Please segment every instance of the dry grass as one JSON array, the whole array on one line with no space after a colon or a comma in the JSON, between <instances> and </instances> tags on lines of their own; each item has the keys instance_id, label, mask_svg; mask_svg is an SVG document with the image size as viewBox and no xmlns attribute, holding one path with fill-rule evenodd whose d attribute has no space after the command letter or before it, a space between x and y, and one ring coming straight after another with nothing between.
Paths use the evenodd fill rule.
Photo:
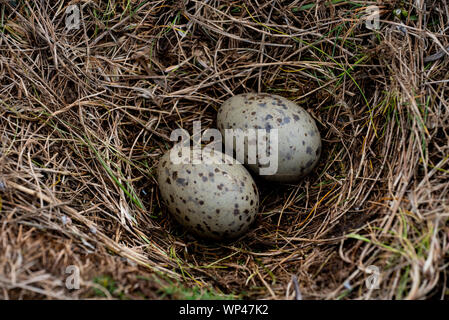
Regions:
<instances>
[{"instance_id":1,"label":"dry grass","mask_svg":"<svg viewBox=\"0 0 449 320\"><path fill-rule=\"evenodd\" d=\"M0 298L184 298L192 293L194 298L294 299L298 287L304 299L415 299L448 297L449 205L449 116L448 57L441 53L440 59L425 59L448 46L449 7L445 1L384 1L381 6L381 30L367 30L363 17L368 1L206 1L41 1L1 0L0 7ZM180 127L191 130L193 121L201 120L203 128L214 127L217 107L232 94L254 91L272 92L290 98L308 110L316 119L323 138L322 160L314 172L298 185L275 186L258 181L261 197L260 216L248 235L232 243L208 243L191 238L171 220L160 201L153 171L161 155L172 145L168 138L172 129ZM65 31L65 8L72 3L82 7L81 28ZM80 290L66 290L66 266L79 266L82 280ZM376 265L381 271L380 289L369 290L365 285L369 265ZM405 11L398 17L392 11L400 7Z\"/></svg>"}]
</instances>

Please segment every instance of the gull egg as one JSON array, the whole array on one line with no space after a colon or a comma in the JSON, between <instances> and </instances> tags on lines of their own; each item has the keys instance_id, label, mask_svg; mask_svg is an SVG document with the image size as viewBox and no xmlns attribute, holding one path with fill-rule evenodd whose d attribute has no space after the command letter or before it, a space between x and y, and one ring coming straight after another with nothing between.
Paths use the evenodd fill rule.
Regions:
<instances>
[{"instance_id":1,"label":"gull egg","mask_svg":"<svg viewBox=\"0 0 449 320\"><path fill-rule=\"evenodd\" d=\"M280 182L295 182L311 171L318 162L321 151L321 141L320 134L314 120L309 113L295 103L283 97L277 95L248 93L234 96L225 101L218 112L217 119L218 128L223 136L225 145L236 151L236 148L244 148L245 155L243 159L239 159L253 171L268 180ZM259 135L252 144L250 138L245 139L242 146L236 146L235 139L226 138L228 129L241 130L246 133L250 129L262 129L266 131L269 138L271 133L277 133L277 144L272 143L269 139L267 152L271 167L275 161L276 173L263 175L261 171L263 166L258 160L253 162L248 161L248 146L255 145L259 146Z\"/></svg>"},{"instance_id":2,"label":"gull egg","mask_svg":"<svg viewBox=\"0 0 449 320\"><path fill-rule=\"evenodd\" d=\"M161 195L171 215L183 226L200 237L218 240L237 237L246 232L258 213L259 197L257 188L250 174L243 165L225 154L217 151L211 154L203 153L200 163L193 161L192 149L188 147L174 147L161 158L157 170L157 179ZM173 156L180 157L175 161Z\"/></svg>"}]
</instances>

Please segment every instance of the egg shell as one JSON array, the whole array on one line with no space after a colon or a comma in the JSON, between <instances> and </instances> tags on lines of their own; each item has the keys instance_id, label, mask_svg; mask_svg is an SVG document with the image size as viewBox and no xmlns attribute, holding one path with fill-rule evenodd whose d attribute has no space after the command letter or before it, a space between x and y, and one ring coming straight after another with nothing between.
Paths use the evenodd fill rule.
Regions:
<instances>
[{"instance_id":1,"label":"egg shell","mask_svg":"<svg viewBox=\"0 0 449 320\"><path fill-rule=\"evenodd\" d=\"M185 147L167 151L159 162L157 170L157 179L161 196L167 206L168 210L179 223L192 232L201 237L219 240L238 237L246 232L255 219L258 210L259 200L259 193L252 177L245 167L227 155L217 151L213 155L204 154L202 163L194 163L187 161L178 164L173 162L170 157L170 151L175 150L183 152ZM190 153L192 158L191 148L187 148Z\"/></svg>"},{"instance_id":2,"label":"egg shell","mask_svg":"<svg viewBox=\"0 0 449 320\"><path fill-rule=\"evenodd\" d=\"M222 134L225 144L233 143L233 141L226 141L225 129L265 129L269 131L273 129L278 129L278 168L277 173L270 175L262 175L266 180L281 182L295 182L305 175L309 173L318 162L321 152L321 137L315 122L309 113L295 103L283 97L277 95L248 93L236 95L226 100L218 111L217 120L218 128ZM245 157L244 162L254 173L259 174L259 165L247 163L247 140L245 140Z\"/></svg>"}]
</instances>

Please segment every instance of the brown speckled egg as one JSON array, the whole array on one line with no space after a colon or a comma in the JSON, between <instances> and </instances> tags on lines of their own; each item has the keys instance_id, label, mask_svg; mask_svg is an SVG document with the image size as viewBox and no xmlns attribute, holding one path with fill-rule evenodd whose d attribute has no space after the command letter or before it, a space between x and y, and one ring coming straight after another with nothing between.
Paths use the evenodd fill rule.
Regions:
<instances>
[{"instance_id":1,"label":"brown speckled egg","mask_svg":"<svg viewBox=\"0 0 449 320\"><path fill-rule=\"evenodd\" d=\"M233 143L231 139L226 139L225 129L264 129L268 132L273 129L278 129L278 152L277 173L270 175L261 176L268 180L282 182L295 182L311 171L318 161L321 151L321 141L320 134L314 120L309 113L295 103L283 97L277 95L248 93L234 96L225 101L218 112L217 123L226 144ZM245 152L244 163L255 173L259 174L260 163L248 163ZM247 139L243 147L247 148Z\"/></svg>"},{"instance_id":2,"label":"brown speckled egg","mask_svg":"<svg viewBox=\"0 0 449 320\"><path fill-rule=\"evenodd\" d=\"M250 174L243 165L226 155L217 151L211 155L203 155L203 162L199 163L174 163L171 159L169 150L160 160L157 170L157 178L162 198L167 206L168 210L177 221L192 232L201 237L219 240L229 238L234 238L243 234L254 220L258 211L259 197L257 188ZM186 150L182 149L175 147L170 150ZM192 151L188 148L187 154ZM225 160L220 163L220 158Z\"/></svg>"}]
</instances>

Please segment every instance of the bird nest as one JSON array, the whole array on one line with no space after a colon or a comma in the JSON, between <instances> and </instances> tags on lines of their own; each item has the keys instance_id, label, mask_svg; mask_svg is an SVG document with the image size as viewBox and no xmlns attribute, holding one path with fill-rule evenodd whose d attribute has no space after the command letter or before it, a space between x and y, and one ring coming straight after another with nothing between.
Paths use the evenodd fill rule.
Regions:
<instances>
[{"instance_id":1,"label":"bird nest","mask_svg":"<svg viewBox=\"0 0 449 320\"><path fill-rule=\"evenodd\" d=\"M447 56L443 53L449 41L444 31L449 19L444 1L392 1L373 8L359 2L340 1L246 2L216 1L127 1L81 2L71 7L69 1L12 1L0 4L0 288L0 298L112 298L347 299L416 299L447 296L448 210L449 177ZM324 141L320 161L312 173L296 184L276 184L257 181L261 195L259 213L249 233L232 242L209 242L194 238L175 223L160 200L155 172L159 157L172 146L169 133L180 127L192 132L193 121L201 121L203 129L215 128L217 109L229 96L246 92L265 92L284 96L306 109L314 117ZM379 25L373 24L373 14L379 13Z\"/></svg>"}]
</instances>

